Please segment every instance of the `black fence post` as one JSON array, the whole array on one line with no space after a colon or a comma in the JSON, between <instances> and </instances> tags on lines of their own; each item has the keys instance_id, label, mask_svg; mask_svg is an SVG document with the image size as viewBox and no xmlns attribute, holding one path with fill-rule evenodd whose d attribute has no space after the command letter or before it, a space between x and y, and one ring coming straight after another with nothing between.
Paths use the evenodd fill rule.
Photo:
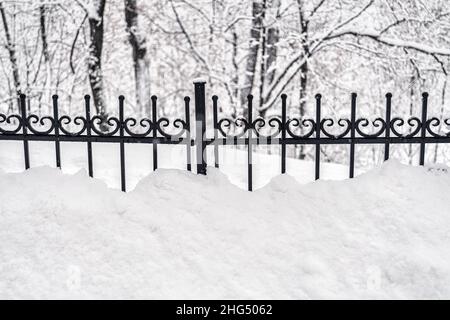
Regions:
<instances>
[{"instance_id":1,"label":"black fence post","mask_svg":"<svg viewBox=\"0 0 450 320\"><path fill-rule=\"evenodd\" d=\"M186 133L186 146L187 166L187 170L191 172L191 135L190 114L190 107L189 105L190 101L190 97L186 96L184 99L185 103L185 113Z\"/></svg>"},{"instance_id":2,"label":"black fence post","mask_svg":"<svg viewBox=\"0 0 450 320\"><path fill-rule=\"evenodd\" d=\"M218 96L214 95L212 98L213 102L213 116L214 136L214 152L215 168L219 168L219 153L217 139L218 141Z\"/></svg>"},{"instance_id":3,"label":"black fence post","mask_svg":"<svg viewBox=\"0 0 450 320\"><path fill-rule=\"evenodd\" d=\"M153 165L153 171L157 170L158 166L158 151L156 139L158 134L157 133L157 98L154 94L151 98L152 104L152 122L154 127L153 128L152 136L154 140L153 141L152 145Z\"/></svg>"},{"instance_id":4,"label":"black fence post","mask_svg":"<svg viewBox=\"0 0 450 320\"><path fill-rule=\"evenodd\" d=\"M52 96L53 104L54 122L55 142L56 163L57 168L61 169L61 158L60 151L59 130L59 121L58 100L58 95L54 95Z\"/></svg>"},{"instance_id":5,"label":"black fence post","mask_svg":"<svg viewBox=\"0 0 450 320\"><path fill-rule=\"evenodd\" d=\"M391 103L392 93L387 93L386 96L386 119L385 117L386 125L386 131L385 135L386 139L384 154L384 159L385 161L389 160L390 152L390 145L389 140L390 136L390 132L391 112Z\"/></svg>"},{"instance_id":6,"label":"black fence post","mask_svg":"<svg viewBox=\"0 0 450 320\"><path fill-rule=\"evenodd\" d=\"M22 126L23 138L24 156L25 168L26 170L30 168L29 152L29 148L27 136L28 132L27 131L27 126L28 124L26 110L26 98L25 94L20 94L20 100L21 116Z\"/></svg>"},{"instance_id":7,"label":"black fence post","mask_svg":"<svg viewBox=\"0 0 450 320\"><path fill-rule=\"evenodd\" d=\"M121 190L126 193L126 182L125 161L125 156L124 135L124 125L125 127L124 118L124 102L125 98L122 94L120 97L119 95L119 119L120 125L119 134L121 139L120 140L120 156L121 178Z\"/></svg>"},{"instance_id":8,"label":"black fence post","mask_svg":"<svg viewBox=\"0 0 450 320\"><path fill-rule=\"evenodd\" d=\"M197 80L199 81L194 81L195 97L195 109L196 131L195 143L196 145L196 152L197 174L201 174L206 175L206 169L207 165L206 158L206 145L205 136L206 128L205 105L205 86L206 82L202 80Z\"/></svg>"},{"instance_id":9,"label":"black fence post","mask_svg":"<svg viewBox=\"0 0 450 320\"><path fill-rule=\"evenodd\" d=\"M425 145L426 147L425 140L424 140L426 136L427 116L428 95L428 94L429 93L425 92L422 95L422 107L421 128L421 135L422 141L420 144L420 165L423 166L425 162Z\"/></svg>"}]
</instances>

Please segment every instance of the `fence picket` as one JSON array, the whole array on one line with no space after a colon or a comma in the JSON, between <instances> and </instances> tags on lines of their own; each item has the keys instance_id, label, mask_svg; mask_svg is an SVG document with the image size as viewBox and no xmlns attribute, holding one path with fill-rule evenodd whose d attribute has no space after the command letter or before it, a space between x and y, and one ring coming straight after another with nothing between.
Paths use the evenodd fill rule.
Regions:
<instances>
[{"instance_id":1,"label":"fence picket","mask_svg":"<svg viewBox=\"0 0 450 320\"><path fill-rule=\"evenodd\" d=\"M281 98L282 102L281 125L281 173L284 174L286 173L286 136L287 116L286 103L287 95L282 93Z\"/></svg>"},{"instance_id":2,"label":"fence picket","mask_svg":"<svg viewBox=\"0 0 450 320\"><path fill-rule=\"evenodd\" d=\"M91 96L87 95L83 98L85 98L86 128L86 132L87 138L86 140L87 144L88 164L88 173L90 177L93 177L93 163L92 152L91 131L91 120L90 101L90 97Z\"/></svg>"},{"instance_id":3,"label":"fence picket","mask_svg":"<svg viewBox=\"0 0 450 320\"><path fill-rule=\"evenodd\" d=\"M354 165L355 157L355 140L356 118L356 101L357 95L356 93L352 93L351 98L351 117L350 124L351 122L350 141L350 164L349 177L352 178L354 177L354 169L355 163Z\"/></svg>"},{"instance_id":4,"label":"fence picket","mask_svg":"<svg viewBox=\"0 0 450 320\"><path fill-rule=\"evenodd\" d=\"M22 127L23 140L24 158L25 168L26 170L30 168L29 151L28 137L27 136L28 134L27 129L27 125L28 119L27 121L26 104L26 97L23 93L22 95L21 93L20 98L21 115Z\"/></svg>"},{"instance_id":5,"label":"fence picket","mask_svg":"<svg viewBox=\"0 0 450 320\"><path fill-rule=\"evenodd\" d=\"M56 166L57 168L61 169L61 156L60 151L59 130L59 123L58 118L59 120L58 101L58 95L54 95L52 96L53 106L53 112L54 112L53 116L55 120L54 122L55 142L55 146Z\"/></svg>"},{"instance_id":6,"label":"fence picket","mask_svg":"<svg viewBox=\"0 0 450 320\"><path fill-rule=\"evenodd\" d=\"M386 162L389 158L390 154L390 145L389 141L390 135L391 112L391 103L392 93L387 93L386 96L386 114L385 118L386 126L386 131L385 135L386 139L384 154L384 159Z\"/></svg>"},{"instance_id":7,"label":"fence picket","mask_svg":"<svg viewBox=\"0 0 450 320\"><path fill-rule=\"evenodd\" d=\"M425 162L425 146L426 148L425 141L426 134L427 120L427 112L428 98L428 94L429 93L425 92L422 95L422 106L421 127L421 135L422 141L420 144L420 165L423 166Z\"/></svg>"},{"instance_id":8,"label":"fence picket","mask_svg":"<svg viewBox=\"0 0 450 320\"><path fill-rule=\"evenodd\" d=\"M320 131L321 111L321 94L316 94L315 99L316 97L316 118L315 125L316 137L318 140L317 144L315 146L315 180L318 180L320 177L320 148Z\"/></svg>"}]
</instances>

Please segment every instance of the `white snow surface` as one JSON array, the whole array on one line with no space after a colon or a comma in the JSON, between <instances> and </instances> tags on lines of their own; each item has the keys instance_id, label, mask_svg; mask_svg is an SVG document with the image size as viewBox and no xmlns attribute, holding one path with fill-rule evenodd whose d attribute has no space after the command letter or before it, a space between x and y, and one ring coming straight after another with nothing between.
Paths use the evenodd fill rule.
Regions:
<instances>
[{"instance_id":1,"label":"white snow surface","mask_svg":"<svg viewBox=\"0 0 450 320\"><path fill-rule=\"evenodd\" d=\"M251 193L237 187L220 171L209 167L208 176L200 176L180 170L160 169L141 180L133 191L126 194L110 188L100 180L88 178L84 170L71 175L49 167L39 167L20 173L0 173L0 298L63 298L105 298L238 299L383 298L403 299L416 298L450 298L450 212L449 205L450 175L445 168L429 168L405 166L395 161L391 161L352 180L334 181L319 181L302 185L289 175L278 176L262 188Z\"/></svg>"}]
</instances>

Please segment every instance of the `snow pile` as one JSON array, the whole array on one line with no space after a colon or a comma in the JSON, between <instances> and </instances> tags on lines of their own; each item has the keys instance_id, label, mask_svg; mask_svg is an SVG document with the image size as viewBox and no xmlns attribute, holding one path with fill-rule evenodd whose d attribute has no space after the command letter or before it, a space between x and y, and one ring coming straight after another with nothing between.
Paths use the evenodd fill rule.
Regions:
<instances>
[{"instance_id":1,"label":"snow pile","mask_svg":"<svg viewBox=\"0 0 450 320\"><path fill-rule=\"evenodd\" d=\"M450 188L450 176L446 170L405 166L395 162L390 162L353 180L337 181L321 181L302 186L291 176L278 176L262 189L249 193L236 187L219 171L209 168L208 176L198 176L178 170L159 170L142 180L132 192L125 194L109 188L102 182L87 177L83 170L71 176L47 167L34 168L24 173L0 173L0 298L294 298L450 298L450 218L447 193Z\"/></svg>"},{"instance_id":2,"label":"snow pile","mask_svg":"<svg viewBox=\"0 0 450 320\"><path fill-rule=\"evenodd\" d=\"M119 145L105 143L93 143L93 157L94 177L106 182L108 187L120 189L120 168ZM126 179L127 189L131 190L145 177L153 171L152 152L152 145L140 144L127 144L125 148L126 170ZM231 146L224 146L219 148L219 159L221 172L225 173L232 183L247 190L247 152ZM281 172L281 162L279 153L269 154L256 151L253 155L253 181L255 189L266 185L270 180ZM82 168L87 169L86 143L67 143L61 142L62 169L64 173L72 174L78 172ZM22 172L24 168L23 149L23 144L13 141L1 141L0 146L0 168L8 172ZM158 168L186 170L186 147L179 145L158 145ZM54 143L29 141L31 167L44 166L55 167L55 148ZM315 163L311 161L302 161L292 158L287 158L287 172L302 183L314 181L314 173ZM324 162L321 165L321 178L337 180L347 178L349 170L348 165L342 165ZM210 164L214 163L213 148L207 148L207 157ZM192 160L195 168L195 151L192 147ZM360 172L359 168L356 168L356 173Z\"/></svg>"}]
</instances>

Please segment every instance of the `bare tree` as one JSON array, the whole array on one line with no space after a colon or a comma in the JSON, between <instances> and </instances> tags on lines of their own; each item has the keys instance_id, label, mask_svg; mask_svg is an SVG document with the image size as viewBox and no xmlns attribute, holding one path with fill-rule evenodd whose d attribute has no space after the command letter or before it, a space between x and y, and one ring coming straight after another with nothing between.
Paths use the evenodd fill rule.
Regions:
<instances>
[{"instance_id":1,"label":"bare tree","mask_svg":"<svg viewBox=\"0 0 450 320\"><path fill-rule=\"evenodd\" d=\"M275 75L275 70L278 52L277 47L280 37L278 23L279 18L280 20L280 8L281 0L271 0L271 6L274 13L275 18L271 25L267 27L267 57L266 61L267 81L268 84L272 83Z\"/></svg>"},{"instance_id":2,"label":"bare tree","mask_svg":"<svg viewBox=\"0 0 450 320\"><path fill-rule=\"evenodd\" d=\"M150 65L147 53L146 38L143 31L139 29L137 0L125 0L125 16L129 42L132 48L132 54L135 78L136 102L139 110L149 115L151 108L150 82L149 65Z\"/></svg>"},{"instance_id":3,"label":"bare tree","mask_svg":"<svg viewBox=\"0 0 450 320\"><path fill-rule=\"evenodd\" d=\"M309 23L306 18L305 9L303 2L303 0L297 0L299 16L300 35L301 47L306 56L309 55L310 47L309 49L308 28ZM305 59L303 63L300 68L300 73L299 96L300 100L299 115L302 119L305 114L307 94L308 78L308 59ZM300 145L298 149L298 158L303 160L306 156L303 145Z\"/></svg>"},{"instance_id":4,"label":"bare tree","mask_svg":"<svg viewBox=\"0 0 450 320\"><path fill-rule=\"evenodd\" d=\"M90 30L89 59L88 57L88 69L89 81L93 95L93 98L97 114L105 120L107 117L107 113L102 70L102 56L104 32L104 18L105 4L106 0L93 0L91 12L89 12L88 18ZM106 129L104 125L102 129Z\"/></svg>"},{"instance_id":5,"label":"bare tree","mask_svg":"<svg viewBox=\"0 0 450 320\"><path fill-rule=\"evenodd\" d=\"M43 93L45 96L45 102L49 102L52 94L51 90L52 82L52 71L50 59L50 55L48 41L47 25L47 21L46 17L47 9L43 3L39 8L40 24L40 32L42 44L42 52L44 59L46 71L46 76L44 88L45 88L45 92Z\"/></svg>"},{"instance_id":6,"label":"bare tree","mask_svg":"<svg viewBox=\"0 0 450 320\"><path fill-rule=\"evenodd\" d=\"M9 54L9 60L10 60L13 77L13 81L14 85L15 93L9 93L12 97L21 92L21 84L19 75L19 71L16 53L16 48L14 43L13 43L8 23L5 11L3 4L3 1L0 1L0 13L2 18L3 26L5 34L7 50Z\"/></svg>"},{"instance_id":7,"label":"bare tree","mask_svg":"<svg viewBox=\"0 0 450 320\"><path fill-rule=\"evenodd\" d=\"M415 20L411 18L407 19L397 19L387 24L378 31L374 31L365 29L361 30L354 26L354 22L364 14L370 8L374 5L375 0L369 0L365 5L349 15L333 23L328 22L327 25L332 25L324 31L321 30L315 34L311 35L309 31L311 21L321 8L328 1L322 0L317 3L306 17L304 16L303 1L298 0L299 9L302 14L302 20L299 35L300 39L307 38L303 45L304 49L292 57L278 72L271 86L269 87L264 96L265 103L262 109L271 108L279 96L291 82L294 77L303 71L302 77L307 80L309 69L307 65L309 60L319 52L335 41L346 39L349 43L356 43L359 41L369 39L375 42L378 46L377 50L382 50L390 47L403 49L405 48L415 52L433 56L450 56L450 50L446 48L436 47L425 45L416 41L408 41L396 36L387 36L389 30ZM445 13L438 17L441 19L450 13ZM307 81L303 80L305 85L306 87Z\"/></svg>"},{"instance_id":8,"label":"bare tree","mask_svg":"<svg viewBox=\"0 0 450 320\"><path fill-rule=\"evenodd\" d=\"M245 73L244 78L244 82L241 91L241 105L244 111L244 116L248 115L247 114L247 108L246 106L247 96L252 93L254 85L256 67L258 58L258 53L260 48L260 44L262 32L264 14L265 4L265 0L253 0L252 5L252 24L250 32L249 49L248 55L246 61Z\"/></svg>"},{"instance_id":9,"label":"bare tree","mask_svg":"<svg viewBox=\"0 0 450 320\"><path fill-rule=\"evenodd\" d=\"M260 76L259 101L259 113L261 117L265 117L267 109L263 109L264 101L264 93L266 86L270 85L274 79L278 52L277 47L279 40L279 30L278 25L280 1L276 0L270 0L267 2L263 2L263 13L264 23L262 29L261 41ZM273 14L269 17L267 17L267 13L270 9ZM271 18L271 22L267 20Z\"/></svg>"}]
</instances>

